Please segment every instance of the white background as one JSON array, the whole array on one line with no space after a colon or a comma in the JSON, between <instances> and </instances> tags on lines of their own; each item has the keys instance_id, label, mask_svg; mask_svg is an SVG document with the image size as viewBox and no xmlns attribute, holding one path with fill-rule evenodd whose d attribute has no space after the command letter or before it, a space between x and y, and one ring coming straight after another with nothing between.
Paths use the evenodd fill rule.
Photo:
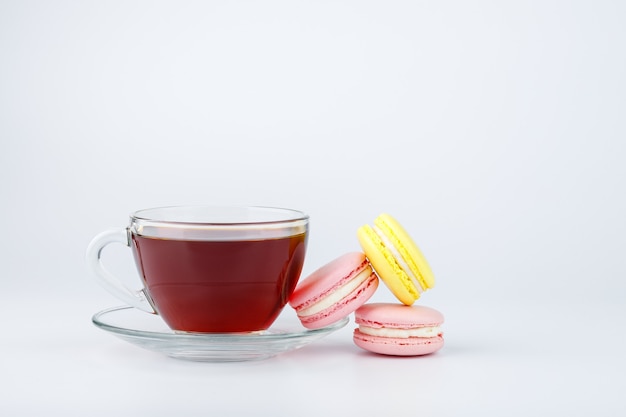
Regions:
<instances>
[{"instance_id":1,"label":"white background","mask_svg":"<svg viewBox=\"0 0 626 417\"><path fill-rule=\"evenodd\" d=\"M0 1L0 241L2 273L0 277L0 415L328 415L359 412L364 415L624 415L626 327L626 197L626 5L618 1L104 1ZM137 348L95 328L89 320L94 312L120 303L93 282L84 264L84 249L95 234L109 227L125 227L130 211L169 204L246 204L291 207L310 213L311 229L305 274L345 252L359 249L355 230L382 212L392 213L412 235L430 261L438 285L418 301L444 312L446 347L433 356L403 359L367 355L351 343L352 324L315 345L262 362L231 364L188 363ZM133 281L131 255L123 247L108 254L111 268ZM372 300L394 300L382 285Z\"/></svg>"}]
</instances>

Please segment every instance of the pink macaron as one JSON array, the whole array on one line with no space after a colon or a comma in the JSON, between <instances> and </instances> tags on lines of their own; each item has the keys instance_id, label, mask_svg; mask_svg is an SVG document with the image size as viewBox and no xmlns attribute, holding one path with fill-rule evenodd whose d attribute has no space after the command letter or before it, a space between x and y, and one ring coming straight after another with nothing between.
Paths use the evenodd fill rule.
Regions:
<instances>
[{"instance_id":1,"label":"pink macaron","mask_svg":"<svg viewBox=\"0 0 626 417\"><path fill-rule=\"evenodd\" d=\"M289 303L294 309L303 326L310 329L322 328L338 321L349 315L366 302L374 293L378 286L378 277L373 271L364 254L359 252L352 252L344 255L323 266L301 281L289 299Z\"/></svg>"},{"instance_id":2,"label":"pink macaron","mask_svg":"<svg viewBox=\"0 0 626 417\"><path fill-rule=\"evenodd\" d=\"M365 350L379 354L401 356L413 356L430 354L440 349L444 343L442 331L440 327L444 320L443 315L438 311L428 307L417 305L410 306L391 303L372 303L363 305L355 311L355 320L359 327L354 330L353 339L355 344Z\"/></svg>"}]
</instances>

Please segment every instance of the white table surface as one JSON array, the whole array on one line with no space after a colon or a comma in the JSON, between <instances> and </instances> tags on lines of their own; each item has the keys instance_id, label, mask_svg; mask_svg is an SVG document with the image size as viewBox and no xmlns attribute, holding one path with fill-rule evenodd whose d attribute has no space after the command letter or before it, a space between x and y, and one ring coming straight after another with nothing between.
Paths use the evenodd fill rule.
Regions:
<instances>
[{"instance_id":1,"label":"white table surface","mask_svg":"<svg viewBox=\"0 0 626 417\"><path fill-rule=\"evenodd\" d=\"M623 303L538 303L533 301L513 303L485 302L447 303L445 295L438 296L439 307L446 315L444 349L430 356L401 358L372 355L360 350L351 341L353 321L341 330L309 346L262 361L234 363L200 363L174 359L132 345L94 327L90 321L91 314L106 306L106 298L77 297L3 293L0 297L3 312L2 385L1 415L81 415L100 416L123 415L274 415L278 416L361 415L418 415L441 416L470 415L571 415L622 415L626 409L622 396L626 381L626 339L624 335L626 310Z\"/></svg>"}]
</instances>

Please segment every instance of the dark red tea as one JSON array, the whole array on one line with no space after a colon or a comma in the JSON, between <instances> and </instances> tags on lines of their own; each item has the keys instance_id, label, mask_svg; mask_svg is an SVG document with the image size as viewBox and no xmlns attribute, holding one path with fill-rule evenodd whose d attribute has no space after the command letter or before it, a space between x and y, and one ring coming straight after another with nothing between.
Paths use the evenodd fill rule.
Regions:
<instances>
[{"instance_id":1,"label":"dark red tea","mask_svg":"<svg viewBox=\"0 0 626 417\"><path fill-rule=\"evenodd\" d=\"M305 256L306 238L305 234L267 240L221 241L176 240L148 237L132 234L133 254L148 293L158 313L172 329L194 332L242 332L267 329L283 309L300 276Z\"/></svg>"}]
</instances>

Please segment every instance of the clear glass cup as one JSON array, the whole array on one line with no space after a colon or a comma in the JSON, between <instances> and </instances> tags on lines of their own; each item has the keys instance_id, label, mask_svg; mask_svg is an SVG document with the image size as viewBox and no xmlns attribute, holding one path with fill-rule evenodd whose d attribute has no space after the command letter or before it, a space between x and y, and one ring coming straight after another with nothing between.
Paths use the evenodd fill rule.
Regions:
<instances>
[{"instance_id":1,"label":"clear glass cup","mask_svg":"<svg viewBox=\"0 0 626 417\"><path fill-rule=\"evenodd\" d=\"M89 268L102 286L125 303L142 310L160 315L171 329L182 332L229 333L253 332L267 329L279 315L299 280L306 252L310 217L301 211L281 208L224 206L179 206L140 210L130 215L130 224L125 228L108 230L96 236L89 245L86 256ZM104 267L101 257L103 248L112 243L119 243L130 247L141 279L141 288L137 290L130 289Z\"/></svg>"}]
</instances>

